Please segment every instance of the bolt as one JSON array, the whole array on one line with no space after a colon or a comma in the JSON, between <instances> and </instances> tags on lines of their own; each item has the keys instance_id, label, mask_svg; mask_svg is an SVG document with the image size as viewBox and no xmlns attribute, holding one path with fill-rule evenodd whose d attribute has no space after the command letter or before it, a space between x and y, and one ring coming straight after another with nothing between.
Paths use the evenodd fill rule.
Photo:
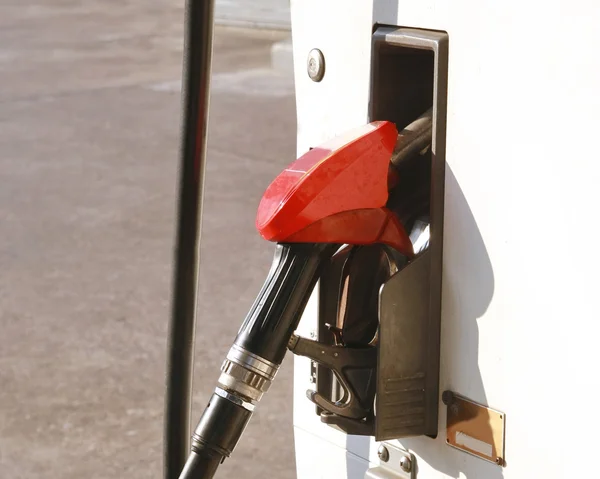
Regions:
<instances>
[{"instance_id":1,"label":"bolt","mask_svg":"<svg viewBox=\"0 0 600 479\"><path fill-rule=\"evenodd\" d=\"M379 459L383 462L387 462L389 459L389 452L387 448L382 444L383 445L380 445L377 452Z\"/></svg>"},{"instance_id":2,"label":"bolt","mask_svg":"<svg viewBox=\"0 0 600 479\"><path fill-rule=\"evenodd\" d=\"M411 460L407 457L402 457L400 461L400 465L401 469L405 472L410 472L412 468Z\"/></svg>"},{"instance_id":3,"label":"bolt","mask_svg":"<svg viewBox=\"0 0 600 479\"><path fill-rule=\"evenodd\" d=\"M449 406L453 403L454 399L454 393L453 395L452 391L446 390L448 391L444 391L442 395L442 401L445 405Z\"/></svg>"},{"instance_id":4,"label":"bolt","mask_svg":"<svg viewBox=\"0 0 600 479\"><path fill-rule=\"evenodd\" d=\"M307 71L310 78L315 82L319 82L323 79L325 72L325 62L323 54L319 49L312 49L309 53L307 61Z\"/></svg>"},{"instance_id":5,"label":"bolt","mask_svg":"<svg viewBox=\"0 0 600 479\"><path fill-rule=\"evenodd\" d=\"M503 458L501 457L497 457L495 463L496 461L496 464L503 466L504 462L503 463Z\"/></svg>"},{"instance_id":6,"label":"bolt","mask_svg":"<svg viewBox=\"0 0 600 479\"><path fill-rule=\"evenodd\" d=\"M310 337L314 339L315 337L316 339L316 332L314 331L310 331Z\"/></svg>"}]
</instances>

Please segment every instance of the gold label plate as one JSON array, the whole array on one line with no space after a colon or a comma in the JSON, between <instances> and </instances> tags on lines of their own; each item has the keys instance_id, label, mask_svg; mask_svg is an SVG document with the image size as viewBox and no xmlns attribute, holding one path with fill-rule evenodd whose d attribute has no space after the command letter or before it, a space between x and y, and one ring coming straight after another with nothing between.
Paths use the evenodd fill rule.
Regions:
<instances>
[{"instance_id":1,"label":"gold label plate","mask_svg":"<svg viewBox=\"0 0 600 479\"><path fill-rule=\"evenodd\" d=\"M442 398L447 406L447 431L446 442L451 446L475 456L502 466L504 465L504 441L505 419L504 413L474 402L447 390Z\"/></svg>"}]
</instances>

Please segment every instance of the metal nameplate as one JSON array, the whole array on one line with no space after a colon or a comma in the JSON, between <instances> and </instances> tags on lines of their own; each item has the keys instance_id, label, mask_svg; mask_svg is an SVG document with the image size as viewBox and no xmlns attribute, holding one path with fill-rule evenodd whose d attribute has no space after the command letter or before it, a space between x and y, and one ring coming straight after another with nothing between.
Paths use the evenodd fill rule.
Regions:
<instances>
[{"instance_id":1,"label":"metal nameplate","mask_svg":"<svg viewBox=\"0 0 600 479\"><path fill-rule=\"evenodd\" d=\"M447 406L447 421L446 442L451 446L475 456L502 466L504 461L505 414L448 391L445 391L443 398L444 402Z\"/></svg>"}]
</instances>

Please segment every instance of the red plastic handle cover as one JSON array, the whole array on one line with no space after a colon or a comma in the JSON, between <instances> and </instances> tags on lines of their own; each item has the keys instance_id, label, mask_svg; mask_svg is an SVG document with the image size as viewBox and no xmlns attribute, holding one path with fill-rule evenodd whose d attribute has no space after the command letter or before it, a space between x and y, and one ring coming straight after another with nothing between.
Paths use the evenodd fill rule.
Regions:
<instances>
[{"instance_id":1,"label":"red plastic handle cover","mask_svg":"<svg viewBox=\"0 0 600 479\"><path fill-rule=\"evenodd\" d=\"M288 166L269 186L263 196L258 209L256 226L262 237L270 241L353 244L357 245L377 243L387 244L410 256L413 254L412 245L403 227L395 215L385 207L388 197L388 172L390 160L398 135L395 125L391 122L381 121L362 126L326 142L317 148L312 149Z\"/></svg>"}]
</instances>

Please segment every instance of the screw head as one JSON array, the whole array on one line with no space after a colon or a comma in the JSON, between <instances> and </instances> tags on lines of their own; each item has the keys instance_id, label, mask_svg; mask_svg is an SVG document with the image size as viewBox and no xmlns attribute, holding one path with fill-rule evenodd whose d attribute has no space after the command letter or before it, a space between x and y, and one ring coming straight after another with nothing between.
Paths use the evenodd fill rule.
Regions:
<instances>
[{"instance_id":1,"label":"screw head","mask_svg":"<svg viewBox=\"0 0 600 479\"><path fill-rule=\"evenodd\" d=\"M383 445L380 445L377 452L379 459L383 462L387 462L389 459L389 452L387 448Z\"/></svg>"},{"instance_id":2,"label":"screw head","mask_svg":"<svg viewBox=\"0 0 600 479\"><path fill-rule=\"evenodd\" d=\"M445 405L449 406L453 403L454 397L454 395L452 391L446 390L448 391L444 391L442 395L442 401Z\"/></svg>"},{"instance_id":3,"label":"screw head","mask_svg":"<svg viewBox=\"0 0 600 479\"><path fill-rule=\"evenodd\" d=\"M325 60L322 52L318 49L313 49L308 53L307 66L307 71L310 78L315 82L319 82L323 79L325 72Z\"/></svg>"},{"instance_id":4,"label":"screw head","mask_svg":"<svg viewBox=\"0 0 600 479\"><path fill-rule=\"evenodd\" d=\"M410 459L407 457L402 457L400 461L400 465L401 469L405 472L410 472L412 468L412 464Z\"/></svg>"}]
</instances>

